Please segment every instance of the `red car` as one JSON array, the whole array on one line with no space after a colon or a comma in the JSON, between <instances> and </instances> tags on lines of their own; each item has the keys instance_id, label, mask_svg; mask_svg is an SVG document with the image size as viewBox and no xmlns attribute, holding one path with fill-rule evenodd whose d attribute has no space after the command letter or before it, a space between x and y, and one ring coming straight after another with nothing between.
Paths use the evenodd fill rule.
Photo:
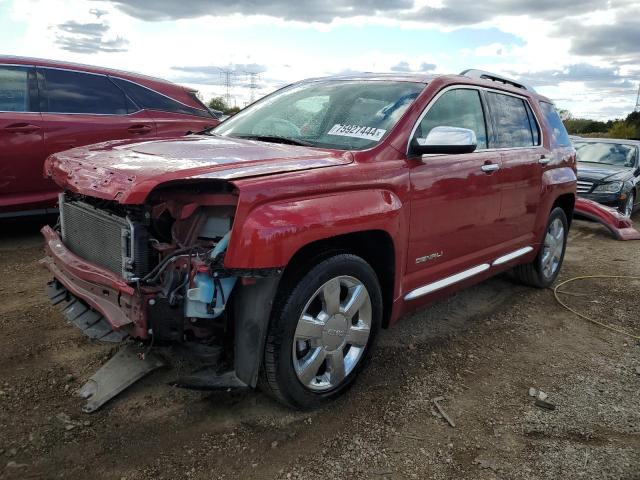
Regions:
<instances>
[{"instance_id":1,"label":"red car","mask_svg":"<svg viewBox=\"0 0 640 480\"><path fill-rule=\"evenodd\" d=\"M65 306L65 316L92 337L115 341L130 336L154 346L177 342L191 350L219 352L229 370L200 379L216 385L258 385L287 405L301 408L314 407L343 393L353 382L370 351L379 328L393 325L400 317L440 297L509 269L528 286L549 287L560 272L576 195L576 155L553 104L524 85L485 72L468 71L461 75L428 76L412 74L345 76L309 80L288 86L253 104L207 134L149 142L121 141L75 149L49 157L45 172L62 187L60 229L44 228L47 255L43 263L55 277L47 289L53 302Z\"/></svg>"},{"instance_id":2,"label":"red car","mask_svg":"<svg viewBox=\"0 0 640 480\"><path fill-rule=\"evenodd\" d=\"M181 136L190 131L199 131L220 123L200 101L193 90L162 80L141 75L95 67L38 59L0 56L0 217L44 212L46 208L55 206L59 189L51 180L43 178L42 167L45 159L48 155L75 147L116 139L137 139L161 136Z\"/></svg>"}]
</instances>

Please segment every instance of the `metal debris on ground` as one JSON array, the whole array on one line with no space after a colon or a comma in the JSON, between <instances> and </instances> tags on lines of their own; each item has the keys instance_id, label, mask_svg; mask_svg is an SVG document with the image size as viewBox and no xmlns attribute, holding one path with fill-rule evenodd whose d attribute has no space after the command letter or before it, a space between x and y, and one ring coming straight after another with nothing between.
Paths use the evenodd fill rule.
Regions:
<instances>
[{"instance_id":1,"label":"metal debris on ground","mask_svg":"<svg viewBox=\"0 0 640 480\"><path fill-rule=\"evenodd\" d=\"M529 391L529 396L536 398L540 400L545 401L548 397L548 395L543 391L530 386Z\"/></svg>"},{"instance_id":2,"label":"metal debris on ground","mask_svg":"<svg viewBox=\"0 0 640 480\"><path fill-rule=\"evenodd\" d=\"M546 401L548 394L541 390L537 389L533 387L529 387L528 395L535 398L534 405L547 410L555 410L556 406L550 403Z\"/></svg>"},{"instance_id":3,"label":"metal debris on ground","mask_svg":"<svg viewBox=\"0 0 640 480\"><path fill-rule=\"evenodd\" d=\"M439 402L443 401L446 399L444 397L440 396L433 399L432 400L433 403L442 417L448 422L451 427L455 427L455 423L454 422L448 415Z\"/></svg>"},{"instance_id":4,"label":"metal debris on ground","mask_svg":"<svg viewBox=\"0 0 640 480\"><path fill-rule=\"evenodd\" d=\"M555 405L545 401L538 398L537 398L534 403L537 406L544 409L552 411L556 409Z\"/></svg>"},{"instance_id":5,"label":"metal debris on ground","mask_svg":"<svg viewBox=\"0 0 640 480\"><path fill-rule=\"evenodd\" d=\"M152 352L145 352L144 360L140 356L140 347L131 343L125 345L105 364L91 377L87 383L77 391L80 396L88 400L82 410L86 413L92 413L125 389L152 371L166 365L164 360Z\"/></svg>"}]
</instances>

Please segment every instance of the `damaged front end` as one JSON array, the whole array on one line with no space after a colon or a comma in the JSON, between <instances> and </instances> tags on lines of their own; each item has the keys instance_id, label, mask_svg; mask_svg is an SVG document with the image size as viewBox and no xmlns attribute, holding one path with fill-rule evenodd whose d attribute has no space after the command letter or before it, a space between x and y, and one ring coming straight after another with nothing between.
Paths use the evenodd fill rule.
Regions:
<instances>
[{"instance_id":1,"label":"damaged front end","mask_svg":"<svg viewBox=\"0 0 640 480\"><path fill-rule=\"evenodd\" d=\"M176 385L198 388L215 388L256 384L271 302L281 273L280 269L238 270L224 268L224 258L231 234L239 196L231 183L221 181L199 186L193 185L154 190L143 205L122 205L117 202L66 192L60 195L60 220L56 229L43 227L46 256L41 262L53 274L54 280L48 284L47 291L53 303L61 306L67 319L92 339L115 342L131 339L144 345L144 349L134 354L129 346L102 368L81 391L90 401L84 411L93 411L143 375L165 363L161 359L149 356L152 348L172 364L172 356L179 355L181 364L189 363L191 372L175 380ZM148 368L130 363L147 359Z\"/></svg>"}]
</instances>

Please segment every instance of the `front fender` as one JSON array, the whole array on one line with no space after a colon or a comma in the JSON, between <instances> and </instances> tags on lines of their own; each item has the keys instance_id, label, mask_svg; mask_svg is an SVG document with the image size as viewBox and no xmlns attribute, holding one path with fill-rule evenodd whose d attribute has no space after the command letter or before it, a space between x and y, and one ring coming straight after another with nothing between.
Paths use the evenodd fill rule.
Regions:
<instances>
[{"instance_id":1,"label":"front fender","mask_svg":"<svg viewBox=\"0 0 640 480\"><path fill-rule=\"evenodd\" d=\"M320 240L340 235L369 230L383 230L395 238L399 232L401 201L392 191L376 189L368 189L359 191L335 192L330 194L301 199L288 199L260 205L250 210L245 217L235 219L229 246L225 258L225 267L243 269L285 267L296 252L305 245Z\"/></svg>"},{"instance_id":2,"label":"front fender","mask_svg":"<svg viewBox=\"0 0 640 480\"><path fill-rule=\"evenodd\" d=\"M577 179L575 172L571 167L562 167L560 168L556 168L550 169L544 172L542 178L543 189L560 188L568 192L571 191L575 192L575 190Z\"/></svg>"}]
</instances>

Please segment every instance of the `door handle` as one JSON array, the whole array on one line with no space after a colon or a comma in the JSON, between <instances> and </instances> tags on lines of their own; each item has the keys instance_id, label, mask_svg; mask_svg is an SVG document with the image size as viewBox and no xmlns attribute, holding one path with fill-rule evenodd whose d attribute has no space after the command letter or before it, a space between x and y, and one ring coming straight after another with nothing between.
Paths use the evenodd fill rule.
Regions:
<instances>
[{"instance_id":1,"label":"door handle","mask_svg":"<svg viewBox=\"0 0 640 480\"><path fill-rule=\"evenodd\" d=\"M499 164L489 163L490 164L485 164L481 166L481 170L486 173L491 173L500 169L500 165Z\"/></svg>"},{"instance_id":2,"label":"door handle","mask_svg":"<svg viewBox=\"0 0 640 480\"><path fill-rule=\"evenodd\" d=\"M32 124L24 123L17 123L6 126L4 130L8 132L15 133L27 134L36 132L40 130L40 127Z\"/></svg>"},{"instance_id":3,"label":"door handle","mask_svg":"<svg viewBox=\"0 0 640 480\"><path fill-rule=\"evenodd\" d=\"M541 155L538 161L538 163L544 165L549 163L551 159L546 156L547 155L543 155L545 154Z\"/></svg>"},{"instance_id":4,"label":"door handle","mask_svg":"<svg viewBox=\"0 0 640 480\"><path fill-rule=\"evenodd\" d=\"M149 133L152 129L153 128L147 125L134 125L127 128L130 133L137 134L144 134Z\"/></svg>"}]
</instances>

